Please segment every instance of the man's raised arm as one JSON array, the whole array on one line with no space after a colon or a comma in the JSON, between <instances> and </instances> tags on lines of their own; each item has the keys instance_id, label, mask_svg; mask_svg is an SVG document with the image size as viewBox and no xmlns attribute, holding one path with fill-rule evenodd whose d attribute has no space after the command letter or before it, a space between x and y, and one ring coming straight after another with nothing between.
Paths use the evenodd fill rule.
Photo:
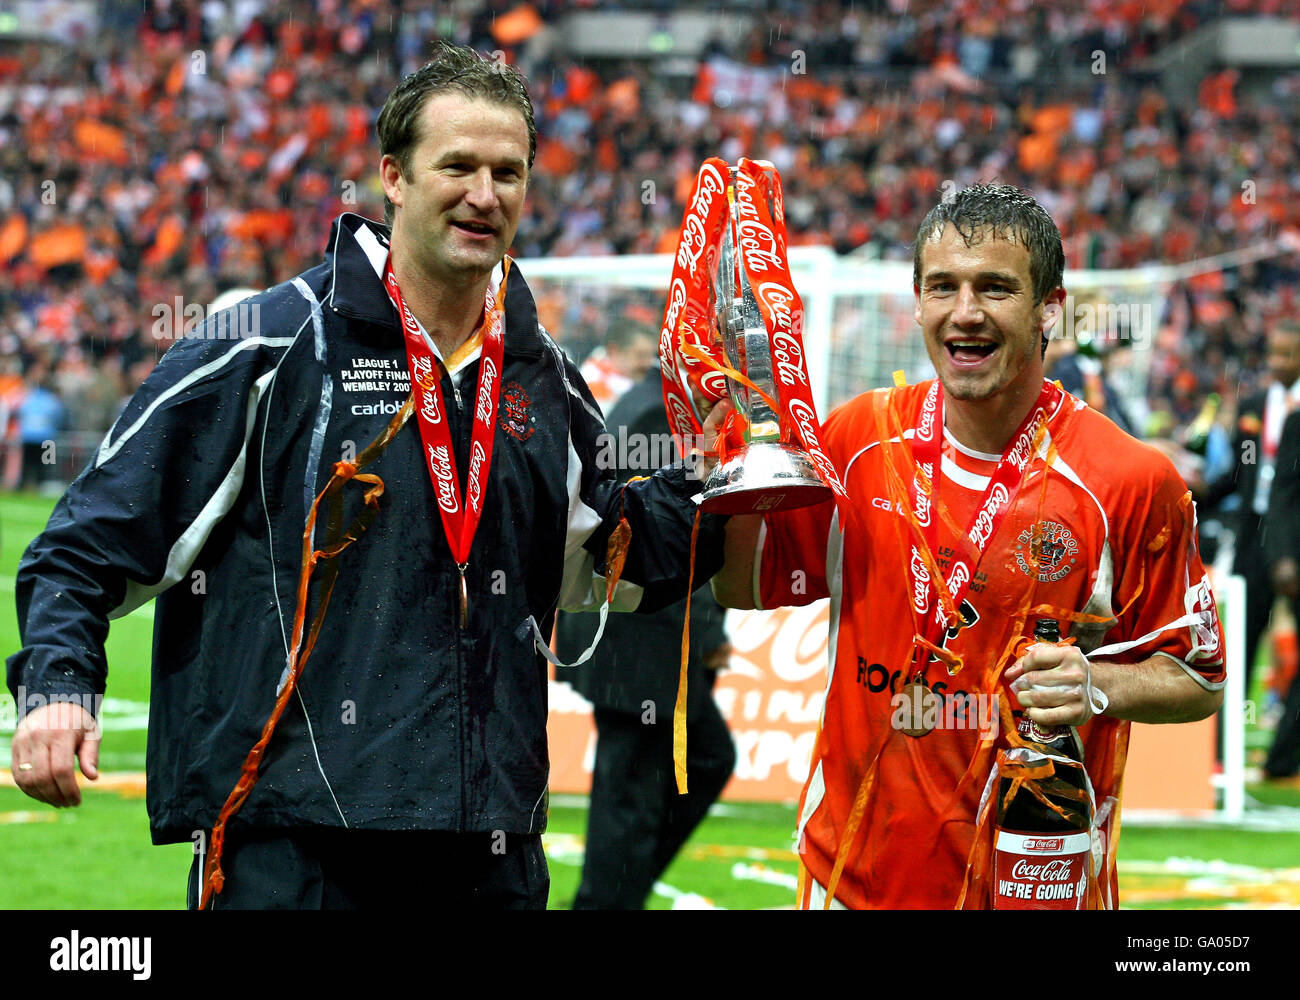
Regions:
<instances>
[{"instance_id":1,"label":"man's raised arm","mask_svg":"<svg viewBox=\"0 0 1300 1000\"><path fill-rule=\"evenodd\" d=\"M762 515L732 516L726 526L723 568L714 576L712 582L715 599L724 607L746 610L755 608L754 587L754 575L756 546L762 523Z\"/></svg>"}]
</instances>

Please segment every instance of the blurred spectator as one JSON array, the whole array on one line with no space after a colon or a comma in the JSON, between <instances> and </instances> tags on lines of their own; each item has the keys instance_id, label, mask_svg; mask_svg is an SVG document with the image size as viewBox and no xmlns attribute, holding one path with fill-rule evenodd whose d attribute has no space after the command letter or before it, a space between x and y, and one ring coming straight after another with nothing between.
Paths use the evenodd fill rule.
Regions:
<instances>
[{"instance_id":1,"label":"blurred spectator","mask_svg":"<svg viewBox=\"0 0 1300 1000\"><path fill-rule=\"evenodd\" d=\"M484 0L435 7L410 0L148 0L100 4L100 36L77 46L8 42L0 50L0 353L18 355L24 373L41 361L68 392L85 383L84 366L126 372L128 390L169 344L152 336L152 309L165 302L204 303L229 286L269 287L318 261L326 225L342 209L382 216L371 111L401 73L416 67L433 38L446 37L516 60L533 79L541 139L517 255L622 254L671 250L694 169L707 154L766 156L782 170L791 238L884 260L907 259L915 223L943 184L995 179L1029 189L1061 222L1070 267L1108 268L1182 262L1258 246L1267 258L1191 279L1175 288L1167 324L1171 341L1151 366L1149 407L1185 425L1211 390L1230 403L1263 369L1263 320L1290 311L1300 274L1300 201L1292 197L1300 119L1300 74L1279 75L1263 95L1228 71L1210 73L1184 103L1161 91L1143 65L1153 54L1221 15L1297 16L1284 0L998 0L758 2L716 31L690 76L651 60L575 60L564 51L559 18L593 6L580 0L544 0L532 9ZM617 313L583 303L547 327L569 346L601 341ZM69 430L95 432L104 412L67 397Z\"/></svg>"},{"instance_id":2,"label":"blurred spectator","mask_svg":"<svg viewBox=\"0 0 1300 1000\"><path fill-rule=\"evenodd\" d=\"M582 364L580 370L602 412L608 414L618 400L634 385L643 379L658 362L658 334L650 325L626 319L610 326L602 348L596 349Z\"/></svg>"},{"instance_id":3,"label":"blurred spectator","mask_svg":"<svg viewBox=\"0 0 1300 1000\"><path fill-rule=\"evenodd\" d=\"M1300 520L1295 513L1300 506L1300 410L1288 416L1283 427L1276 457L1276 476L1269 507L1267 521L1269 539L1266 558L1270 569L1270 582L1277 592L1289 600L1294 621L1300 624ZM1265 762L1265 772L1271 779L1290 779L1300 773L1300 671L1293 678L1284 699L1273 741Z\"/></svg>"},{"instance_id":4,"label":"blurred spectator","mask_svg":"<svg viewBox=\"0 0 1300 1000\"><path fill-rule=\"evenodd\" d=\"M1054 337L1048 341L1045 363L1045 377L1059 382L1066 391L1085 401L1089 406L1108 417L1127 434L1138 436L1137 429L1127 414L1116 392L1104 377L1102 364L1091 347L1086 352L1081 350L1079 341L1071 337Z\"/></svg>"},{"instance_id":5,"label":"blurred spectator","mask_svg":"<svg viewBox=\"0 0 1300 1000\"><path fill-rule=\"evenodd\" d=\"M1246 640L1245 689L1248 693L1259 643L1271 617L1275 595L1269 576L1270 551L1276 550L1276 522L1266 522L1283 426L1289 413L1300 406L1300 321L1288 319L1273 323L1268 334L1268 368L1271 380L1265 391L1244 400L1238 407L1237 433L1234 450L1235 461L1231 472L1208 483L1199 497L1209 508L1222 503L1229 495L1237 497L1233 572L1244 577L1246 584L1245 636ZM1285 515L1295 520L1294 508Z\"/></svg>"},{"instance_id":6,"label":"blurred spectator","mask_svg":"<svg viewBox=\"0 0 1300 1000\"><path fill-rule=\"evenodd\" d=\"M56 471L55 441L64 427L66 408L51 388L52 382L44 368L37 368L31 373L28 388L18 408L19 438L22 448L22 486L27 489L38 488L55 477Z\"/></svg>"}]
</instances>

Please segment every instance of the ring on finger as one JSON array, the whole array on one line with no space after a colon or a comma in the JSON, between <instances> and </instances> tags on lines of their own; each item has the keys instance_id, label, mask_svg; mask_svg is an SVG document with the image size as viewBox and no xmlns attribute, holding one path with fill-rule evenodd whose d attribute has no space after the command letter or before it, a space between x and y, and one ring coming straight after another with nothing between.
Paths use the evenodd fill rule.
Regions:
<instances>
[{"instance_id":1,"label":"ring on finger","mask_svg":"<svg viewBox=\"0 0 1300 1000\"><path fill-rule=\"evenodd\" d=\"M23 772L30 771L34 769L34 764L31 762L21 762L17 767L18 770Z\"/></svg>"}]
</instances>

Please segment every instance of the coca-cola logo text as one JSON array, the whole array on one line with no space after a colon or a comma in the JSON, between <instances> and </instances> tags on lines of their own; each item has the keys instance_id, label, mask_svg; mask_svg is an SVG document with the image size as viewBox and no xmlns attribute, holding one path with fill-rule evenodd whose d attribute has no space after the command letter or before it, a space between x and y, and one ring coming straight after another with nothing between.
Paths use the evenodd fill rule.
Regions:
<instances>
[{"instance_id":1,"label":"coca-cola logo text","mask_svg":"<svg viewBox=\"0 0 1300 1000\"><path fill-rule=\"evenodd\" d=\"M1017 438L1012 449L1008 454L1007 461L1019 471L1023 471L1031 456L1031 449L1039 426L1046 413L1040 406L1035 412L1028 426Z\"/></svg>"},{"instance_id":2,"label":"coca-cola logo text","mask_svg":"<svg viewBox=\"0 0 1300 1000\"><path fill-rule=\"evenodd\" d=\"M485 451L480 441L473 441L469 466L468 489L468 501L476 513L479 509L482 489L481 474L482 463L485 459Z\"/></svg>"},{"instance_id":3,"label":"coca-cola logo text","mask_svg":"<svg viewBox=\"0 0 1300 1000\"><path fill-rule=\"evenodd\" d=\"M955 598L960 590L971 578L970 569L966 561L956 561L952 566L948 583L949 592Z\"/></svg>"},{"instance_id":4,"label":"coca-cola logo text","mask_svg":"<svg viewBox=\"0 0 1300 1000\"><path fill-rule=\"evenodd\" d=\"M808 386L808 378L801 348L795 338L783 332L777 332L772 335L773 358L777 375L783 385L791 386L797 383L804 386Z\"/></svg>"},{"instance_id":5,"label":"coca-cola logo text","mask_svg":"<svg viewBox=\"0 0 1300 1000\"><path fill-rule=\"evenodd\" d=\"M428 450L431 470L434 477L439 508L448 513L456 513L459 509L455 491L452 464L449 449L446 445L429 445Z\"/></svg>"},{"instance_id":6,"label":"coca-cola logo text","mask_svg":"<svg viewBox=\"0 0 1300 1000\"><path fill-rule=\"evenodd\" d=\"M1072 880L1072 867L1069 859L1056 859L1040 864L1035 864L1026 859L1018 859L1013 866L1012 873L1013 878L1047 882L1064 882Z\"/></svg>"},{"instance_id":7,"label":"coca-cola logo text","mask_svg":"<svg viewBox=\"0 0 1300 1000\"><path fill-rule=\"evenodd\" d=\"M700 376L699 380L701 391L707 396L714 399L721 399L726 393L726 374L716 371L710 371Z\"/></svg>"},{"instance_id":8,"label":"coca-cola logo text","mask_svg":"<svg viewBox=\"0 0 1300 1000\"><path fill-rule=\"evenodd\" d=\"M498 373L495 365L489 357L483 357L482 362L479 389L476 407L476 419L487 424L491 424L495 384L496 378Z\"/></svg>"},{"instance_id":9,"label":"coca-cola logo text","mask_svg":"<svg viewBox=\"0 0 1300 1000\"><path fill-rule=\"evenodd\" d=\"M696 428L696 423L693 415L679 395L671 393L667 396L668 412L671 428L675 433L683 435L693 434Z\"/></svg>"},{"instance_id":10,"label":"coca-cola logo text","mask_svg":"<svg viewBox=\"0 0 1300 1000\"><path fill-rule=\"evenodd\" d=\"M792 330L795 312L793 305L797 299L793 290L780 282L761 282L755 290L758 298L767 305L772 315L774 328L781 331Z\"/></svg>"},{"instance_id":11,"label":"coca-cola logo text","mask_svg":"<svg viewBox=\"0 0 1300 1000\"><path fill-rule=\"evenodd\" d=\"M931 514L930 492L933 473L933 463L928 462L919 464L917 473L914 477L915 500L914 513L918 523L923 527L929 526Z\"/></svg>"},{"instance_id":12,"label":"coca-cola logo text","mask_svg":"<svg viewBox=\"0 0 1300 1000\"><path fill-rule=\"evenodd\" d=\"M407 334L417 338L420 334L419 324L410 310L400 298L400 290L394 274L390 270L387 280L394 297L401 301L401 311L403 326Z\"/></svg>"},{"instance_id":13,"label":"coca-cola logo text","mask_svg":"<svg viewBox=\"0 0 1300 1000\"><path fill-rule=\"evenodd\" d=\"M820 444L817 428L817 419L814 409L802 400L795 398L788 403L788 410L801 434L801 440L823 479L835 492L844 495L844 490L834 466Z\"/></svg>"},{"instance_id":14,"label":"coca-cola logo text","mask_svg":"<svg viewBox=\"0 0 1300 1000\"><path fill-rule=\"evenodd\" d=\"M1057 837L1049 838L1028 838L1023 841L1020 847L1027 852L1054 853L1060 852L1064 845L1064 838Z\"/></svg>"},{"instance_id":15,"label":"coca-cola logo text","mask_svg":"<svg viewBox=\"0 0 1300 1000\"><path fill-rule=\"evenodd\" d=\"M735 208L737 216L742 219L758 219L758 211L753 196L753 191L756 185L752 178L745 171L741 171L736 174L735 195Z\"/></svg>"},{"instance_id":16,"label":"coca-cola logo text","mask_svg":"<svg viewBox=\"0 0 1300 1000\"><path fill-rule=\"evenodd\" d=\"M743 254L747 270L758 273L766 272L769 268L780 271L785 271L780 246L772 230L759 221L741 220L737 226L737 242Z\"/></svg>"},{"instance_id":17,"label":"coca-cola logo text","mask_svg":"<svg viewBox=\"0 0 1300 1000\"><path fill-rule=\"evenodd\" d=\"M913 580L913 605L917 612L923 613L926 609L929 599L929 586L931 577L917 548L913 546L911 550L911 569Z\"/></svg>"},{"instance_id":18,"label":"coca-cola logo text","mask_svg":"<svg viewBox=\"0 0 1300 1000\"><path fill-rule=\"evenodd\" d=\"M431 376L431 365L427 358L416 357L414 364L417 382L421 388L420 414L425 421L431 424L439 424L442 420L437 389Z\"/></svg>"},{"instance_id":19,"label":"coca-cola logo text","mask_svg":"<svg viewBox=\"0 0 1300 1000\"><path fill-rule=\"evenodd\" d=\"M660 349L661 361L667 362L675 356L676 352L674 337L678 322L678 315L687 302L687 287L680 277L674 277L670 287L669 299L663 326L661 330Z\"/></svg>"},{"instance_id":20,"label":"coca-cola logo text","mask_svg":"<svg viewBox=\"0 0 1300 1000\"><path fill-rule=\"evenodd\" d=\"M697 179L696 191L684 220L677 258L678 265L687 269L693 277L696 273L699 260L706 248L708 241L706 222L712 210L714 196L725 191L725 183L715 165L707 163L702 166Z\"/></svg>"},{"instance_id":21,"label":"coca-cola logo text","mask_svg":"<svg viewBox=\"0 0 1300 1000\"><path fill-rule=\"evenodd\" d=\"M925 398L923 404L920 421L916 435L919 440L928 441L933 440L935 417L936 419L936 391L932 388Z\"/></svg>"},{"instance_id":22,"label":"coca-cola logo text","mask_svg":"<svg viewBox=\"0 0 1300 1000\"><path fill-rule=\"evenodd\" d=\"M992 489L985 504L980 510L968 536L973 543L982 550L987 544L994 528L994 519L1011 498L1009 492L1004 483L996 483Z\"/></svg>"}]
</instances>

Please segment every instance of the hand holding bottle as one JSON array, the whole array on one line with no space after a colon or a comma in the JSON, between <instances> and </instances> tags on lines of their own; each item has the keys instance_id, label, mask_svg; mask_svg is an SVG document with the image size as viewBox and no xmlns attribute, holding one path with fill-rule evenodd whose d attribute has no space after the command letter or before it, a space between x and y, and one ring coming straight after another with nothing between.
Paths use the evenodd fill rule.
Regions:
<instances>
[{"instance_id":1,"label":"hand holding bottle","mask_svg":"<svg viewBox=\"0 0 1300 1000\"><path fill-rule=\"evenodd\" d=\"M1036 636L1037 641L1027 646L1020 657L1006 672L1004 680L1012 694L1031 720L1040 726L1081 726L1106 709L1109 701L1103 691L1093 686L1089 660L1072 642L1060 643L1058 630L1054 637Z\"/></svg>"}]
</instances>

